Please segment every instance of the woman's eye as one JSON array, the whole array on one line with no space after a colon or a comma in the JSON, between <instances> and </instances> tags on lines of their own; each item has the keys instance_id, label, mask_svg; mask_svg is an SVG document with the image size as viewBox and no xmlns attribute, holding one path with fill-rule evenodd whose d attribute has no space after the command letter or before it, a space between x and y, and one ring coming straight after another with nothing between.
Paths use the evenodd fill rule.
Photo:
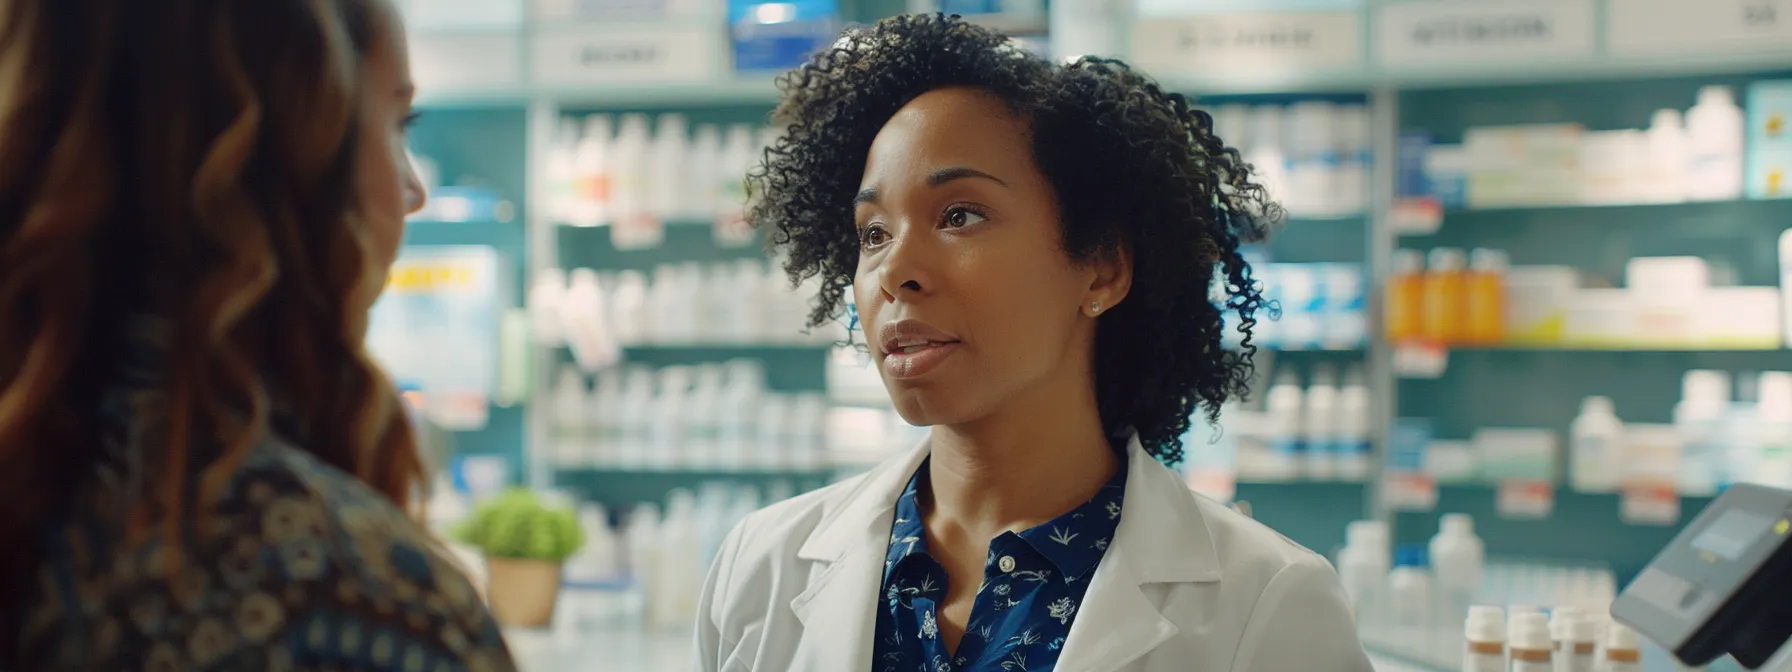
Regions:
<instances>
[{"instance_id":1,"label":"woman's eye","mask_svg":"<svg viewBox=\"0 0 1792 672\"><path fill-rule=\"evenodd\" d=\"M878 247L888 242L890 237L888 232L880 226L874 226L866 228L862 233L861 238L862 246L868 249Z\"/></svg>"},{"instance_id":2,"label":"woman's eye","mask_svg":"<svg viewBox=\"0 0 1792 672\"><path fill-rule=\"evenodd\" d=\"M960 228L986 221L986 217L965 207L952 207L946 213L944 225L953 228Z\"/></svg>"}]
</instances>

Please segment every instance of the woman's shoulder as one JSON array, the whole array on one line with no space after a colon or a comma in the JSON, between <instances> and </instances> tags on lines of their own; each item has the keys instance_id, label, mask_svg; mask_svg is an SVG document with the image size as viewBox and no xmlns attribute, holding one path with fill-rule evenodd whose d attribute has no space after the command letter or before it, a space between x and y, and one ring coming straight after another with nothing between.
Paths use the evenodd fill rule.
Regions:
<instances>
[{"instance_id":1,"label":"woman's shoulder","mask_svg":"<svg viewBox=\"0 0 1792 672\"><path fill-rule=\"evenodd\" d=\"M141 661L167 669L214 667L253 669L309 669L323 665L415 669L513 670L498 628L467 581L424 529L359 481L286 444L271 441L252 449L230 477L215 508L183 521L190 529L173 548L157 530L134 539L104 516L78 515L57 529L47 544L42 595L32 601L25 642L46 668L97 667Z\"/></svg>"}]
</instances>

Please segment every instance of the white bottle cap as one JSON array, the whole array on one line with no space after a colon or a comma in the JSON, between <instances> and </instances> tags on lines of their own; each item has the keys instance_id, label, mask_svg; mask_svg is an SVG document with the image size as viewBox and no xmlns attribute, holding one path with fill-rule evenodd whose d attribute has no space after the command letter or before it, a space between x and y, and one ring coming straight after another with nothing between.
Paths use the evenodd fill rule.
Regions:
<instances>
[{"instance_id":1,"label":"white bottle cap","mask_svg":"<svg viewBox=\"0 0 1792 672\"><path fill-rule=\"evenodd\" d=\"M1453 513L1443 515L1440 520L1440 532L1446 535L1468 536L1473 535L1474 531L1473 519L1469 514Z\"/></svg>"},{"instance_id":2,"label":"white bottle cap","mask_svg":"<svg viewBox=\"0 0 1792 672\"><path fill-rule=\"evenodd\" d=\"M1346 530L1346 544L1352 547L1369 547L1378 546L1385 547L1387 542L1387 527L1382 521L1368 520L1360 520L1349 523Z\"/></svg>"},{"instance_id":3,"label":"white bottle cap","mask_svg":"<svg viewBox=\"0 0 1792 672\"><path fill-rule=\"evenodd\" d=\"M1650 129L1664 129L1683 130L1684 124L1680 111L1673 109L1659 109L1652 114Z\"/></svg>"},{"instance_id":4,"label":"white bottle cap","mask_svg":"<svg viewBox=\"0 0 1792 672\"><path fill-rule=\"evenodd\" d=\"M1633 651L1639 649L1639 642L1636 633L1627 626L1614 622L1607 626L1604 647L1607 652L1617 650Z\"/></svg>"},{"instance_id":5,"label":"white bottle cap","mask_svg":"<svg viewBox=\"0 0 1792 672\"><path fill-rule=\"evenodd\" d=\"M1697 99L1698 105L1734 105L1734 96L1732 91L1728 86L1714 85L1703 86L1698 92Z\"/></svg>"},{"instance_id":6,"label":"white bottle cap","mask_svg":"<svg viewBox=\"0 0 1792 672\"><path fill-rule=\"evenodd\" d=\"M1510 648L1529 650L1551 650L1553 646L1547 617L1541 613L1520 613L1512 616L1511 641Z\"/></svg>"},{"instance_id":7,"label":"white bottle cap","mask_svg":"<svg viewBox=\"0 0 1792 672\"><path fill-rule=\"evenodd\" d=\"M1393 274L1414 274L1422 272L1425 266L1425 260L1424 253L1418 250L1403 248L1394 251L1392 258Z\"/></svg>"},{"instance_id":8,"label":"white bottle cap","mask_svg":"<svg viewBox=\"0 0 1792 672\"><path fill-rule=\"evenodd\" d=\"M1505 642L1505 612L1499 606L1476 605L1470 607L1465 628L1465 638L1471 642Z\"/></svg>"},{"instance_id":9,"label":"white bottle cap","mask_svg":"<svg viewBox=\"0 0 1792 672\"><path fill-rule=\"evenodd\" d=\"M1566 639L1573 642L1592 644L1597 641L1600 621L1590 614L1583 614L1570 623Z\"/></svg>"},{"instance_id":10,"label":"white bottle cap","mask_svg":"<svg viewBox=\"0 0 1792 672\"><path fill-rule=\"evenodd\" d=\"M1583 401L1581 408L1581 413L1589 415L1611 415L1615 414L1615 409L1612 401L1609 397L1601 396L1588 396Z\"/></svg>"},{"instance_id":11,"label":"white bottle cap","mask_svg":"<svg viewBox=\"0 0 1792 672\"><path fill-rule=\"evenodd\" d=\"M1476 271L1488 273L1503 273L1509 267L1509 257L1504 250L1489 248L1475 248L1470 254L1470 265Z\"/></svg>"},{"instance_id":12,"label":"white bottle cap","mask_svg":"<svg viewBox=\"0 0 1792 672\"><path fill-rule=\"evenodd\" d=\"M1552 611L1549 625L1550 635L1553 640L1562 640L1570 638L1570 630L1573 624L1583 619L1579 609L1571 606L1556 606Z\"/></svg>"},{"instance_id":13,"label":"white bottle cap","mask_svg":"<svg viewBox=\"0 0 1792 672\"><path fill-rule=\"evenodd\" d=\"M1434 271L1443 272L1462 271L1466 266L1466 253L1460 248L1446 248L1434 248L1430 253L1429 258L1430 269Z\"/></svg>"},{"instance_id":14,"label":"white bottle cap","mask_svg":"<svg viewBox=\"0 0 1792 672\"><path fill-rule=\"evenodd\" d=\"M1720 370L1689 370L1683 375L1682 386L1682 399L1689 401L1728 403L1731 385L1728 373Z\"/></svg>"}]
</instances>

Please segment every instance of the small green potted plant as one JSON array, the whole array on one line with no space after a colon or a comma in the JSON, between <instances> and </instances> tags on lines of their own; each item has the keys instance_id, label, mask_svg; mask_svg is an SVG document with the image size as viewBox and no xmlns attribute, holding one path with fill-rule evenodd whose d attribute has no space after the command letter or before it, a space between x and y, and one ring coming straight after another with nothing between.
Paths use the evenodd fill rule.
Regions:
<instances>
[{"instance_id":1,"label":"small green potted plant","mask_svg":"<svg viewBox=\"0 0 1792 672\"><path fill-rule=\"evenodd\" d=\"M585 540L572 510L548 506L530 489L514 489L496 496L478 506L472 517L455 534L458 539L481 550L488 564L488 597L493 614L501 622L508 625L531 627L545 626L550 622L561 583L562 564L582 546Z\"/></svg>"}]
</instances>

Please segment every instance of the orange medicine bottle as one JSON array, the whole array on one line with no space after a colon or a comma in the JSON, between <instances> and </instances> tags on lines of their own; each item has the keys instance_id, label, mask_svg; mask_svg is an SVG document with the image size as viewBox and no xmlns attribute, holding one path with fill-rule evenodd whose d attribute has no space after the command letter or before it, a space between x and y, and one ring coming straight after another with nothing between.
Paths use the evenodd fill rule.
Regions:
<instances>
[{"instance_id":1,"label":"orange medicine bottle","mask_svg":"<svg viewBox=\"0 0 1792 672\"><path fill-rule=\"evenodd\" d=\"M1465 341L1467 321L1466 299L1467 261L1465 252L1458 248L1436 248L1430 252L1429 265L1422 284L1422 335L1425 340L1441 345L1455 345Z\"/></svg>"},{"instance_id":2,"label":"orange medicine bottle","mask_svg":"<svg viewBox=\"0 0 1792 672\"><path fill-rule=\"evenodd\" d=\"M1391 343L1402 343L1420 339L1423 335L1423 290L1425 265L1423 253L1413 249L1396 249L1392 258L1392 272L1388 279L1384 312L1386 336Z\"/></svg>"},{"instance_id":3,"label":"orange medicine bottle","mask_svg":"<svg viewBox=\"0 0 1792 672\"><path fill-rule=\"evenodd\" d=\"M1507 255L1503 250L1479 248L1471 252L1466 284L1465 331L1465 342L1476 345L1493 345L1504 341L1506 324L1506 301L1505 276L1509 263Z\"/></svg>"}]
</instances>

